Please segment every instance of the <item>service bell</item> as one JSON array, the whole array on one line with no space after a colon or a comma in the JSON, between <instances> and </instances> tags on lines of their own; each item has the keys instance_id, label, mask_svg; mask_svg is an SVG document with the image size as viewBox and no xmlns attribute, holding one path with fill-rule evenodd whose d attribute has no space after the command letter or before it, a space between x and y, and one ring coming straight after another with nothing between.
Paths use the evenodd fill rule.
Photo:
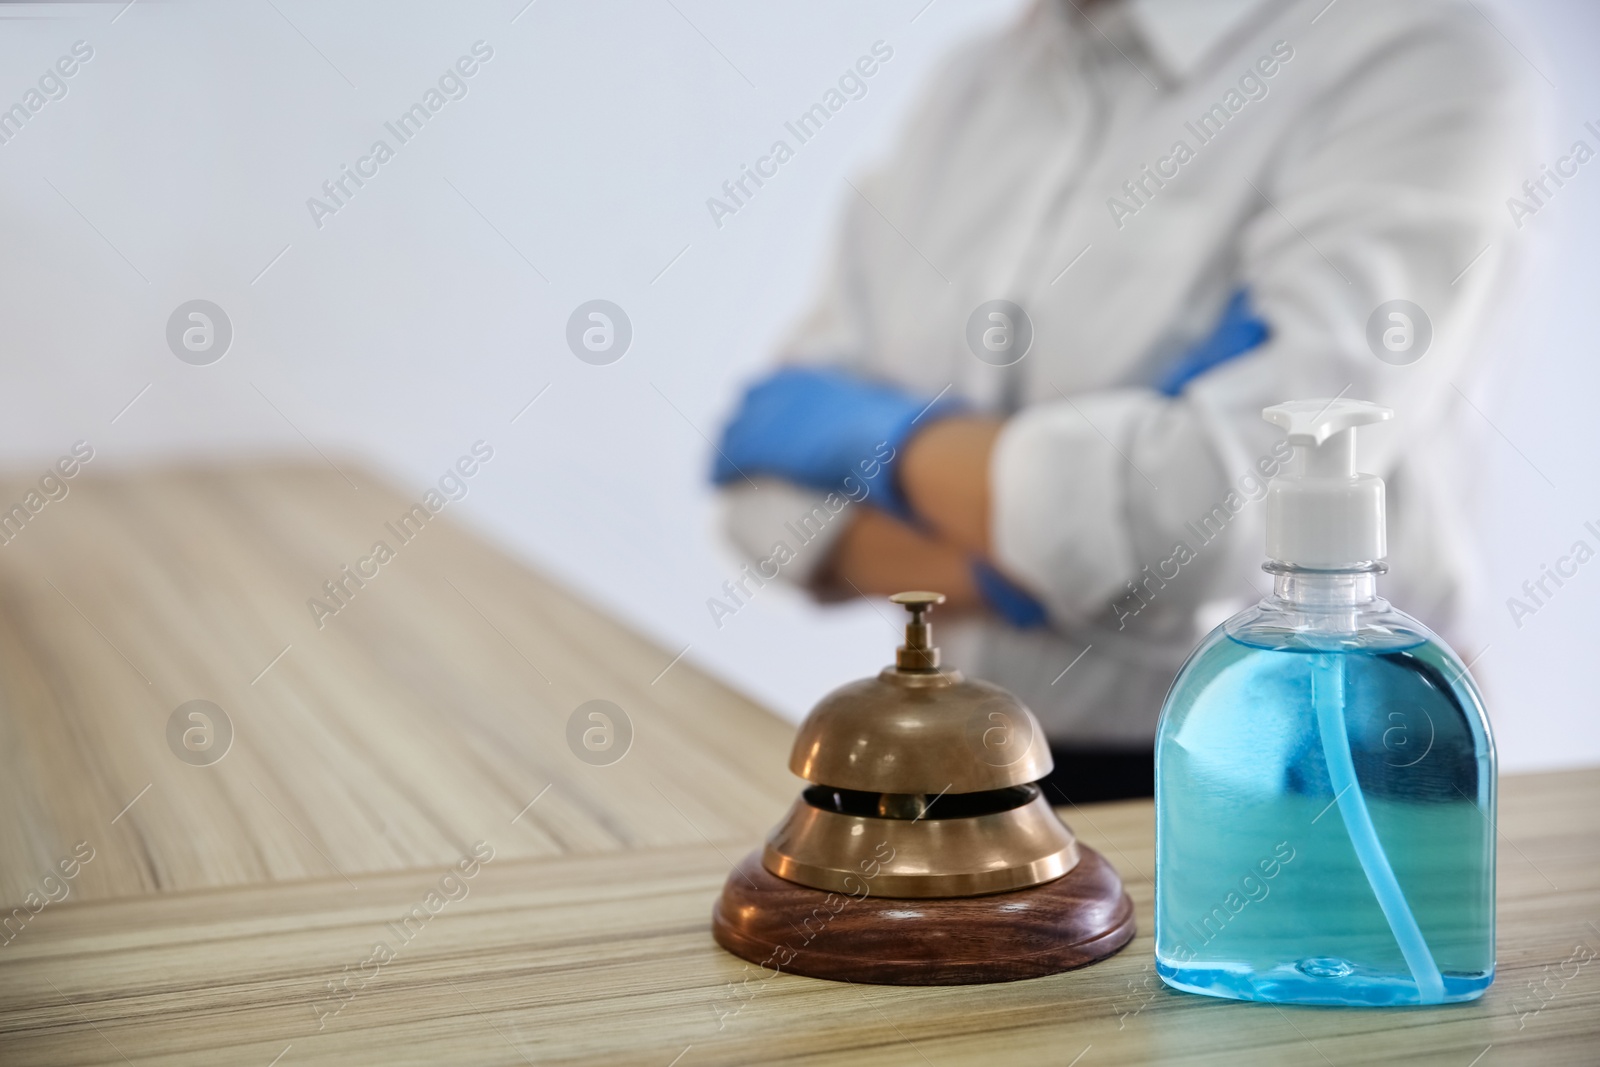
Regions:
<instances>
[{"instance_id":1,"label":"service bell","mask_svg":"<svg viewBox=\"0 0 1600 1067\"><path fill-rule=\"evenodd\" d=\"M1120 949L1135 933L1132 907L1113 868L1061 823L1036 784L1054 765L1034 714L1006 690L942 666L927 616L945 598L936 592L904 592L890 598L911 613L894 666L827 694L802 724L791 754L789 769L810 784L758 853L746 858L728 879L713 915L713 935L727 950L769 968L812 976L894 984L935 984L996 981L1038 976L1090 963Z\"/></svg>"}]
</instances>

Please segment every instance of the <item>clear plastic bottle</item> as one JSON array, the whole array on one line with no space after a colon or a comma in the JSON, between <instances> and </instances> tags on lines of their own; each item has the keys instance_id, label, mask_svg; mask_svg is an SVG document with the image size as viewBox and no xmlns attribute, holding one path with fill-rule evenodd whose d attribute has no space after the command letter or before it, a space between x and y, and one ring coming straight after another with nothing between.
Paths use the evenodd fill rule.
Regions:
<instances>
[{"instance_id":1,"label":"clear plastic bottle","mask_svg":"<svg viewBox=\"0 0 1600 1067\"><path fill-rule=\"evenodd\" d=\"M1480 696L1464 665L1438 637L1376 595L1383 551L1382 481L1354 473L1353 426L1389 416L1385 409L1344 400L1316 429L1289 436L1300 454L1269 492L1269 555L1314 559L1317 567L1280 559L1265 568L1275 576L1274 595L1216 628L1190 657L1168 694L1156 740L1157 815L1156 964L1162 979L1176 988L1216 996L1287 1003L1354 1005L1430 1004L1476 999L1494 976L1495 751ZM1333 463L1314 454L1340 435ZM1367 561L1332 566L1326 561L1363 552ZM1297 418L1304 422L1314 408L1282 405Z\"/></svg>"}]
</instances>

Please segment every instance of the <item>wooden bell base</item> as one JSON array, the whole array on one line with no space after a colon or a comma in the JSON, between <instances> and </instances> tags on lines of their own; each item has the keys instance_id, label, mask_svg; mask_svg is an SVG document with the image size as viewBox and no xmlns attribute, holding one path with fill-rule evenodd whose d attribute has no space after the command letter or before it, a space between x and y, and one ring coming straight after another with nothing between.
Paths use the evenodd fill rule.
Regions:
<instances>
[{"instance_id":1,"label":"wooden bell base","mask_svg":"<svg viewBox=\"0 0 1600 1067\"><path fill-rule=\"evenodd\" d=\"M729 877L713 912L713 935L718 944L739 957L774 970L820 978L877 984L924 985L989 983L1039 977L1083 966L1115 953L1135 936L1134 909L1116 872L1097 852L1079 843L1080 863L1063 877L1028 889L969 898L905 899L831 894L783 880L762 867L759 851L747 856Z\"/></svg>"}]
</instances>

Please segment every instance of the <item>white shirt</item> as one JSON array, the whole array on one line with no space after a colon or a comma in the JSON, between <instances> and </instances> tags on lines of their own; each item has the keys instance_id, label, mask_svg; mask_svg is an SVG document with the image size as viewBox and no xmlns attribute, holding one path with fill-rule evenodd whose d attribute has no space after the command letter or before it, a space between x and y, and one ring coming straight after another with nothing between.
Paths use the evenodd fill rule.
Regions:
<instances>
[{"instance_id":1,"label":"white shirt","mask_svg":"<svg viewBox=\"0 0 1600 1067\"><path fill-rule=\"evenodd\" d=\"M1534 102L1520 59L1466 0L1131 0L1094 5L1042 0L1015 26L956 54L935 81L886 166L858 187L821 300L781 354L783 361L834 362L931 397L948 388L985 412L1010 416L993 453L991 531L996 563L1049 607L1051 629L1019 632L995 620L941 628L948 662L1010 688L1038 713L1053 738L1082 744L1147 745L1169 680L1203 632L1254 597L1263 545L1259 466L1282 436L1259 416L1263 407L1289 399L1344 395L1393 406L1397 419L1365 437L1361 467L1389 480L1390 599L1436 626L1448 625L1472 564L1449 454L1461 447L1456 381L1471 371L1471 342L1505 277L1504 200L1534 168L1530 128ZM1202 376L1174 399L1150 388L1176 356L1209 333L1230 293L1245 285L1272 334L1267 344ZM815 501L811 494L772 484L728 490L730 534L752 558L763 558ZM1030 352L1010 368L980 362L966 344L968 318L979 304L1000 297L1022 306L1034 328ZM1409 366L1382 362L1368 345L1368 317L1395 298L1420 305L1432 323L1431 347ZM784 573L802 581L827 552L815 543ZM1168 581L1180 542L1194 555Z\"/></svg>"}]
</instances>

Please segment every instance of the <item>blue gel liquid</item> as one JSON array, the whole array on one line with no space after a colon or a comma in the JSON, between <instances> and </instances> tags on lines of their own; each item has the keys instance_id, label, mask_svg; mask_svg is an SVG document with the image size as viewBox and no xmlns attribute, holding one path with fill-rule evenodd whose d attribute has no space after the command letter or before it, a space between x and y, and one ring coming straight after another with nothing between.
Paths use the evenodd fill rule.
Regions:
<instances>
[{"instance_id":1,"label":"blue gel liquid","mask_svg":"<svg viewBox=\"0 0 1600 1067\"><path fill-rule=\"evenodd\" d=\"M1424 631L1328 638L1243 627L1219 628L1201 645L1174 683L1157 738L1157 837L1156 964L1162 979L1176 988L1214 996L1285 1003L1376 1006L1448 1003L1480 997L1494 977L1494 754L1479 696L1454 654Z\"/></svg>"}]
</instances>

